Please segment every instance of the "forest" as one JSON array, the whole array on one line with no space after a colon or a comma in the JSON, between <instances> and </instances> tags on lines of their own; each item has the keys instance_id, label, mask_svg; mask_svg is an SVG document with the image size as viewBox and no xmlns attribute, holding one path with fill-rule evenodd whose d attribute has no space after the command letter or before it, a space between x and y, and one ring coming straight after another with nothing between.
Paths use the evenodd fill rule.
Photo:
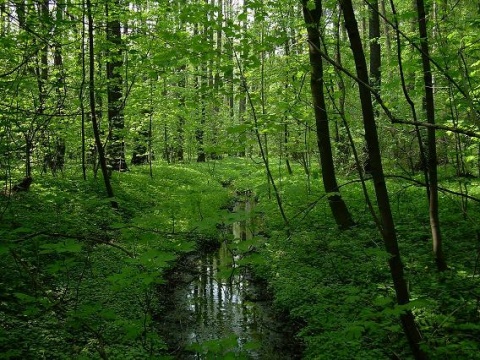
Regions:
<instances>
[{"instance_id":1,"label":"forest","mask_svg":"<svg viewBox=\"0 0 480 360\"><path fill-rule=\"evenodd\" d=\"M443 0L0 0L0 359L479 359L480 349L480 4L475 1Z\"/></svg>"}]
</instances>

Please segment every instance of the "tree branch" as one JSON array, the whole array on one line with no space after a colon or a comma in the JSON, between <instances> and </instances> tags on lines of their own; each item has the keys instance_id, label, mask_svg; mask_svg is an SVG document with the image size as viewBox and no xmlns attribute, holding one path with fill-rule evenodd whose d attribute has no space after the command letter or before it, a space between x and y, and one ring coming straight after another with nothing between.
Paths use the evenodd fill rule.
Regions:
<instances>
[{"instance_id":1,"label":"tree branch","mask_svg":"<svg viewBox=\"0 0 480 360\"><path fill-rule=\"evenodd\" d=\"M317 49L320 55L329 63L337 69L345 74L359 84L367 88L374 97L392 123L399 123L418 126L429 127L439 130L443 130L466 135L475 138L480 138L480 133L473 131L447 126L446 125L432 124L424 122L418 122L405 120L397 118L384 103L379 93L373 88L368 84L364 82L348 70L331 58L323 51L321 49ZM310 44L311 46L315 46L314 44Z\"/></svg>"},{"instance_id":2,"label":"tree branch","mask_svg":"<svg viewBox=\"0 0 480 360\"><path fill-rule=\"evenodd\" d=\"M79 235L72 234L58 233L50 233L42 231L32 233L24 236L18 239L14 240L15 243L18 243L43 235L54 238L64 238L75 239L81 241L88 241L99 244L103 244L111 246L123 252L130 257L133 258L135 257L132 252L117 244L110 241L104 240L103 239L87 237Z\"/></svg>"}]
</instances>

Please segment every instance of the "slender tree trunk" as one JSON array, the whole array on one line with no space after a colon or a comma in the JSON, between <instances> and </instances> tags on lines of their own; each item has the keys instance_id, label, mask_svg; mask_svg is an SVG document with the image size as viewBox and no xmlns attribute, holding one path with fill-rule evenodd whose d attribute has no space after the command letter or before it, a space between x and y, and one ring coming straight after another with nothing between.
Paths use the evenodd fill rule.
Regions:
<instances>
[{"instance_id":1,"label":"slender tree trunk","mask_svg":"<svg viewBox=\"0 0 480 360\"><path fill-rule=\"evenodd\" d=\"M370 77L370 84L378 93L380 89L381 75L381 49L379 41L380 35L380 25L378 9L378 0L368 0L369 3L367 7L369 16L369 24L368 28L369 34L368 36L369 40L369 63L370 69L369 73ZM363 165L364 173L369 173L370 165L370 160L368 156L368 147L365 155L367 155ZM374 108L374 114L377 119L379 115L379 112Z\"/></svg>"},{"instance_id":2,"label":"slender tree trunk","mask_svg":"<svg viewBox=\"0 0 480 360\"><path fill-rule=\"evenodd\" d=\"M152 141L153 131L153 115L154 111L153 96L153 81L154 80L150 79L150 94L149 92L150 100L150 111L149 115L148 136L148 144L147 146L148 154L149 174L152 179L153 177L153 165L152 167L153 157Z\"/></svg>"},{"instance_id":3,"label":"slender tree trunk","mask_svg":"<svg viewBox=\"0 0 480 360\"><path fill-rule=\"evenodd\" d=\"M243 124L245 122L246 112L246 106L247 98L243 86L240 86L239 89L238 112L238 120L239 124ZM238 142L241 149L238 153L239 158L240 157L245 157L246 155L246 146L247 134L247 130L243 130L239 135Z\"/></svg>"},{"instance_id":4,"label":"slender tree trunk","mask_svg":"<svg viewBox=\"0 0 480 360\"><path fill-rule=\"evenodd\" d=\"M111 199L111 204L113 208L118 208L118 203L113 199L114 197L113 189L111 185L106 161L104 151L100 137L99 126L98 126L96 109L95 94L95 83L94 79L95 75L95 64L94 41L93 21L91 0L86 0L88 19L89 56L89 94L92 124L94 136L99 158L99 160L105 184L107 195Z\"/></svg>"},{"instance_id":5,"label":"slender tree trunk","mask_svg":"<svg viewBox=\"0 0 480 360\"><path fill-rule=\"evenodd\" d=\"M226 97L226 101L229 111L229 116L230 124L233 125L235 120L235 111L234 88L234 61L235 63L234 55L232 39L226 37L225 46L224 44L226 54L228 59L225 67L224 76L225 80L228 85L228 88ZM231 22L233 17L233 0L226 0L225 7L225 18L227 24Z\"/></svg>"},{"instance_id":6,"label":"slender tree trunk","mask_svg":"<svg viewBox=\"0 0 480 360\"><path fill-rule=\"evenodd\" d=\"M399 26L396 9L393 0L390 0L391 9L394 16L395 32L395 38L397 50L397 59L402 88L405 98L410 107L413 121L418 122L417 112L414 103L409 94L409 88L406 81L402 61L402 50L400 38ZM419 149L420 157L420 164L426 164L426 156L424 144L421 132L419 126L415 125L415 132ZM421 170L423 171L424 179L426 186L426 190L427 200L429 201L430 197L430 193L429 176L427 168L422 165Z\"/></svg>"},{"instance_id":7,"label":"slender tree trunk","mask_svg":"<svg viewBox=\"0 0 480 360\"><path fill-rule=\"evenodd\" d=\"M204 144L204 128L206 121L206 96L205 92L207 91L207 78L206 80L208 70L206 66L198 67L202 74L199 84L200 100L201 107L200 112L200 123L199 123L195 133L197 144L197 162L206 162L206 156Z\"/></svg>"},{"instance_id":8,"label":"slender tree trunk","mask_svg":"<svg viewBox=\"0 0 480 360\"><path fill-rule=\"evenodd\" d=\"M385 38L385 45L387 61L391 56L391 40L390 25L386 22L388 21L383 21L383 25ZM380 0L380 11L384 18L385 16L386 18L386 10L385 1L387 0Z\"/></svg>"},{"instance_id":9,"label":"slender tree trunk","mask_svg":"<svg viewBox=\"0 0 480 360\"><path fill-rule=\"evenodd\" d=\"M428 149L427 168L428 168L430 192L429 207L430 224L431 228L433 245L433 251L438 270L443 271L447 269L447 265L443 251L438 210L438 185L437 162L436 135L436 130L432 127L427 128ZM426 19L424 1L422 0L417 0L417 7L419 31L421 44L423 72L424 76L425 102L425 107L427 122L431 124L435 124L434 96L433 89L433 80L429 58L429 51Z\"/></svg>"},{"instance_id":10,"label":"slender tree trunk","mask_svg":"<svg viewBox=\"0 0 480 360\"><path fill-rule=\"evenodd\" d=\"M66 93L65 72L63 63L62 48L61 42L57 38L62 35L60 32L63 27L63 17L65 5L60 2L57 4L55 20L57 24L54 35L55 36L54 53L54 67L56 71L56 79L57 109L57 113L59 114L63 113L64 109L64 104L66 97Z\"/></svg>"},{"instance_id":11,"label":"slender tree trunk","mask_svg":"<svg viewBox=\"0 0 480 360\"><path fill-rule=\"evenodd\" d=\"M293 171L290 162L290 153L288 148L289 140L288 116L286 111L283 120L284 124L283 129L283 144L281 144L281 149L283 149L285 156L285 161L287 170L289 175L293 175ZM290 41L292 41L289 37L285 42L284 46L285 56L287 63L287 69L289 68L290 54ZM287 71L285 78L284 89L286 97L291 77L290 72L291 71Z\"/></svg>"},{"instance_id":12,"label":"slender tree trunk","mask_svg":"<svg viewBox=\"0 0 480 360\"><path fill-rule=\"evenodd\" d=\"M260 53L260 91L261 109L262 117L265 117L267 113L266 110L266 103L265 80L265 51L266 50L262 49ZM270 163L269 154L269 150L268 135L266 131L263 135L263 140L266 166L269 167ZM265 35L264 23L262 21L261 28L260 38L260 42L263 49ZM270 178L267 172L266 174L268 189L268 199L271 199L271 187ZM255 12L255 18L257 15Z\"/></svg>"},{"instance_id":13,"label":"slender tree trunk","mask_svg":"<svg viewBox=\"0 0 480 360\"><path fill-rule=\"evenodd\" d=\"M345 114L346 92L345 81L344 83L342 71L335 67L335 71L337 78L337 88L336 93L339 94L337 107L341 121L335 121L335 129L336 133L334 138L337 146L339 163L348 166L351 153L357 153L353 143L349 144L348 138L348 127ZM335 62L340 65L342 64L341 48L341 44L346 41L346 36L345 29L341 20L342 15L340 5L337 5L338 15L334 17L335 37ZM347 136L344 136L340 129L342 124L347 133ZM361 177L363 177L362 173L359 173ZM331 103L335 103L333 99ZM358 163L357 158L355 163Z\"/></svg>"},{"instance_id":14,"label":"slender tree trunk","mask_svg":"<svg viewBox=\"0 0 480 360\"><path fill-rule=\"evenodd\" d=\"M41 115L43 114L46 106L47 94L46 86L48 79L48 43L45 41L39 51L39 62L36 70L37 72L37 77L39 96L39 101L38 114ZM44 0L39 4L40 7L38 16L46 20L50 18L48 6L49 6L49 0ZM47 33L49 29L48 29L44 23L43 27L44 27L43 31Z\"/></svg>"},{"instance_id":15,"label":"slender tree trunk","mask_svg":"<svg viewBox=\"0 0 480 360\"><path fill-rule=\"evenodd\" d=\"M379 5L377 0L369 0L369 33L370 55L370 80L371 86L378 90L380 86L381 80L381 56L380 35Z\"/></svg>"},{"instance_id":16,"label":"slender tree trunk","mask_svg":"<svg viewBox=\"0 0 480 360\"><path fill-rule=\"evenodd\" d=\"M81 114L81 151L82 173L83 179L86 180L86 135L85 116L84 95L86 80L86 73L85 50L85 43L86 25L85 10L85 6L83 6L82 19L81 47L81 81L79 95L79 99Z\"/></svg>"},{"instance_id":17,"label":"slender tree trunk","mask_svg":"<svg viewBox=\"0 0 480 360\"><path fill-rule=\"evenodd\" d=\"M182 65L178 71L180 77L178 82L179 92L179 108L177 126L176 133L175 156L176 161L184 161L184 129L186 121L185 116L186 98L185 100L186 82L186 65Z\"/></svg>"},{"instance_id":18,"label":"slender tree trunk","mask_svg":"<svg viewBox=\"0 0 480 360\"><path fill-rule=\"evenodd\" d=\"M217 16L216 46L215 67L214 85L215 91L216 96L219 97L219 91L223 85L222 78L220 75L220 68L222 64L222 53L223 39L222 40L223 31L222 30L224 25L223 4L223 0L217 0L218 5ZM216 114L219 111L218 106L216 107Z\"/></svg>"},{"instance_id":19,"label":"slender tree trunk","mask_svg":"<svg viewBox=\"0 0 480 360\"><path fill-rule=\"evenodd\" d=\"M60 32L63 27L63 17L65 5L59 2L56 8L55 20L57 24L54 33L55 40L53 57L54 63L54 67L56 74L56 83L55 88L57 97L56 102L56 111L58 115L64 114L67 91L66 82L66 76L64 68L61 42L57 38L61 36ZM55 159L54 168L51 169L54 173L58 170L63 171L65 161L66 143L64 137L60 134L56 136L55 147L55 151L54 155Z\"/></svg>"},{"instance_id":20,"label":"slender tree trunk","mask_svg":"<svg viewBox=\"0 0 480 360\"><path fill-rule=\"evenodd\" d=\"M214 104L212 113L215 125L212 134L212 143L215 147L219 146L220 132L218 126L219 122L218 119L221 119L220 108L222 101L222 94L220 93L223 88L223 79L221 75L223 44L223 38L222 40L223 33L222 29L224 28L223 0L217 0L216 23L217 28L215 34L215 50L214 73L214 83L213 90ZM211 153L213 158L218 159L221 157L221 152L216 148Z\"/></svg>"},{"instance_id":21,"label":"slender tree trunk","mask_svg":"<svg viewBox=\"0 0 480 360\"><path fill-rule=\"evenodd\" d=\"M302 0L303 12L308 34L310 64L312 69L311 76L311 90L313 101L316 122L317 138L317 142L320 154L324 189L327 194L329 203L332 213L339 228L346 229L353 227L354 223L345 203L341 197L336 179L330 137L329 123L326 108L324 92L323 68L323 64L321 56L319 52L320 46L320 35L319 24L322 14L322 0L315 0L315 9L309 9L307 0Z\"/></svg>"},{"instance_id":22,"label":"slender tree trunk","mask_svg":"<svg viewBox=\"0 0 480 360\"><path fill-rule=\"evenodd\" d=\"M213 59L208 61L204 59L201 65L198 66L198 73L195 77L197 83L196 86L200 99L200 122L197 126L196 132L195 132L197 144L197 162L206 162L206 156L204 142L205 135L204 128L206 121L207 111L206 96L206 92L213 87L213 78L211 68L209 65L213 65ZM211 45L213 41L213 32L208 24L204 24L202 32L206 47ZM211 15L209 11L207 14L207 19L208 21ZM208 5L209 0L205 0L205 5ZM200 25L196 25L197 28ZM199 56L203 56L200 53Z\"/></svg>"},{"instance_id":23,"label":"slender tree trunk","mask_svg":"<svg viewBox=\"0 0 480 360\"><path fill-rule=\"evenodd\" d=\"M355 63L357 76L362 83L358 83L366 139L377 202L380 213L381 230L386 250L390 256L388 261L399 306L409 303L409 295L407 285L404 276L404 270L400 255L392 213L384 176L373 106L370 92L368 88L369 78L364 52L351 0L341 0L340 3L342 7L345 23ZM400 315L403 328L413 353L416 359L427 359L426 355L420 347L422 336L417 326L412 312L408 310Z\"/></svg>"},{"instance_id":24,"label":"slender tree trunk","mask_svg":"<svg viewBox=\"0 0 480 360\"><path fill-rule=\"evenodd\" d=\"M25 140L25 177L31 177L32 173L32 159L31 161L32 155L32 148L31 131L27 130L23 135ZM25 0L15 0L15 11L17 12L18 20L18 25L21 30L25 28L26 17L25 10Z\"/></svg>"},{"instance_id":25,"label":"slender tree trunk","mask_svg":"<svg viewBox=\"0 0 480 360\"><path fill-rule=\"evenodd\" d=\"M7 20L6 10L6 6L5 2L2 2L0 5L0 36L3 37L6 35L9 24L9 23Z\"/></svg>"},{"instance_id":26,"label":"slender tree trunk","mask_svg":"<svg viewBox=\"0 0 480 360\"><path fill-rule=\"evenodd\" d=\"M238 104L238 120L239 124L243 124L246 119L247 97L246 90L242 83L239 87ZM238 153L238 156L242 157L246 157L246 143L248 134L248 130L245 130L239 134L238 142L241 149ZM245 19L242 24L241 31L241 37L245 36L247 29L247 19ZM244 46L240 55L242 60L246 59L249 55L246 48ZM243 11L248 11L248 0L244 0Z\"/></svg>"},{"instance_id":27,"label":"slender tree trunk","mask_svg":"<svg viewBox=\"0 0 480 360\"><path fill-rule=\"evenodd\" d=\"M113 16L109 11L109 7L107 2L106 7L107 23L106 34L108 44L107 73L107 88L108 110L109 132L109 143L108 150L109 162L112 170L119 171L123 171L127 170L127 166L125 158L125 147L123 131L124 131L124 119L122 98L123 94L122 88L123 82L121 70L123 66L123 46L121 36L121 25L117 15ZM120 0L115 0L113 3L116 9L120 9Z\"/></svg>"}]
</instances>

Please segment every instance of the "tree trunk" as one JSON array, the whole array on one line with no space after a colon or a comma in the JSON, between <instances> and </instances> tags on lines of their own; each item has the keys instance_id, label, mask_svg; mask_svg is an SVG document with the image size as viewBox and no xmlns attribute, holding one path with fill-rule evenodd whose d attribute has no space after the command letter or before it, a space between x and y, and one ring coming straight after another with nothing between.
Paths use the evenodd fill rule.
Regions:
<instances>
[{"instance_id":1,"label":"tree trunk","mask_svg":"<svg viewBox=\"0 0 480 360\"><path fill-rule=\"evenodd\" d=\"M124 131L124 119L122 98L123 94L122 87L123 81L121 72L123 64L123 46L121 36L121 25L117 15L109 14L109 7L106 3L106 13L107 19L106 36L108 45L107 68L107 90L108 108L109 134L109 151L108 149L109 164L112 170L119 171L123 171L127 170L127 166L125 158L125 147L123 131ZM115 0L113 4L116 9L120 9L120 4L119 0Z\"/></svg>"},{"instance_id":2,"label":"tree trunk","mask_svg":"<svg viewBox=\"0 0 480 360\"><path fill-rule=\"evenodd\" d=\"M85 8L83 8L82 15L82 21L81 44L81 81L79 95L79 101L81 113L81 151L82 173L83 179L86 180L87 179L86 174L86 128L84 99L84 95L86 80L86 73L85 50L86 22L85 13Z\"/></svg>"},{"instance_id":3,"label":"tree trunk","mask_svg":"<svg viewBox=\"0 0 480 360\"><path fill-rule=\"evenodd\" d=\"M381 231L386 250L390 256L388 261L399 306L409 303L409 294L404 276L403 267L398 246L394 223L384 176L373 106L370 92L368 88L369 78L365 56L351 0L341 0L340 3L342 7L345 23L355 63L357 76L362 83L358 83L366 139L377 202L380 213ZM426 355L420 347L422 337L416 325L413 313L409 310L400 315L401 321L410 346L416 359L426 359Z\"/></svg>"},{"instance_id":4,"label":"tree trunk","mask_svg":"<svg viewBox=\"0 0 480 360\"><path fill-rule=\"evenodd\" d=\"M179 77L178 85L179 89L179 108L176 135L175 152L174 156L176 161L184 161L184 128L186 120L185 119L185 115L186 101L185 97L186 87L186 65L183 65L178 69Z\"/></svg>"},{"instance_id":5,"label":"tree trunk","mask_svg":"<svg viewBox=\"0 0 480 360\"><path fill-rule=\"evenodd\" d=\"M195 135L197 143L197 162L206 162L206 156L204 142L205 133L204 128L206 121L207 112L206 103L206 95L207 89L211 89L213 86L213 79L211 69L208 65L211 64L210 60L203 59L202 64L198 66L197 73L200 75L195 75L195 88L196 88L200 98L200 121L195 132ZM207 47L211 45L209 36L213 34L209 25L205 24L204 25L202 33L203 37L206 41L205 46ZM200 25L196 24L193 32L199 32L195 28ZM208 0L205 0L205 4L208 5ZM207 14L207 19L209 18L210 14ZM198 55L202 57L202 54Z\"/></svg>"},{"instance_id":6,"label":"tree trunk","mask_svg":"<svg viewBox=\"0 0 480 360\"><path fill-rule=\"evenodd\" d=\"M390 26L385 19L383 22L384 33L385 37L385 43L387 62L389 58L390 60L391 52L391 39ZM380 10L383 17L386 18L387 15L386 12L385 0L380 0Z\"/></svg>"},{"instance_id":7,"label":"tree trunk","mask_svg":"<svg viewBox=\"0 0 480 360\"><path fill-rule=\"evenodd\" d=\"M243 84L239 86L238 103L238 120L239 124L244 124L246 120L247 95L245 86ZM246 148L246 144L248 135L248 130L244 129L239 135L238 141L240 149L238 153L238 157L245 157L247 152ZM241 31L241 37L246 36L247 28L247 19L245 19L242 24ZM246 47L242 47L242 51L240 55L242 60L245 60L249 55L248 51ZM247 6L248 1L244 0L243 11L247 12L248 7Z\"/></svg>"},{"instance_id":8,"label":"tree trunk","mask_svg":"<svg viewBox=\"0 0 480 360\"><path fill-rule=\"evenodd\" d=\"M429 205L429 214L433 245L433 251L438 270L443 271L447 269L447 264L443 252L438 210L438 185L437 162L436 137L436 130L432 127L428 127L427 131L428 149L427 166L429 177L429 188L430 192ZM435 124L434 96L433 91L433 80L429 58L429 51L424 1L422 0L417 0L417 7L419 31L420 39L421 43L423 72L424 76L425 102L425 107L427 122L431 124Z\"/></svg>"},{"instance_id":9,"label":"tree trunk","mask_svg":"<svg viewBox=\"0 0 480 360\"><path fill-rule=\"evenodd\" d=\"M95 93L95 85L94 78L95 74L94 39L92 8L91 0L86 0L87 11L88 15L88 27L89 49L89 94L92 124L96 147L98 152L99 160L103 176L108 197L112 199L111 204L113 208L118 208L117 201L113 200L114 196L113 189L111 185L103 147L101 142L96 110Z\"/></svg>"},{"instance_id":10,"label":"tree trunk","mask_svg":"<svg viewBox=\"0 0 480 360\"><path fill-rule=\"evenodd\" d=\"M379 11L379 7L378 0L369 0L369 33L370 55L370 80L371 86L377 89L377 91L380 86L381 78L381 49L379 41L380 41L380 28Z\"/></svg>"},{"instance_id":11,"label":"tree trunk","mask_svg":"<svg viewBox=\"0 0 480 360\"><path fill-rule=\"evenodd\" d=\"M322 0L315 0L315 9L309 9L307 0L302 1L304 19L307 27L309 47L309 53L311 69L311 90L314 108L316 124L317 142L320 154L324 189L327 194L329 203L332 213L339 228L346 229L353 227L354 223L345 203L341 197L336 179L330 138L329 125L324 94L323 67L322 59L319 52L320 46L320 41L319 22L322 15Z\"/></svg>"}]
</instances>

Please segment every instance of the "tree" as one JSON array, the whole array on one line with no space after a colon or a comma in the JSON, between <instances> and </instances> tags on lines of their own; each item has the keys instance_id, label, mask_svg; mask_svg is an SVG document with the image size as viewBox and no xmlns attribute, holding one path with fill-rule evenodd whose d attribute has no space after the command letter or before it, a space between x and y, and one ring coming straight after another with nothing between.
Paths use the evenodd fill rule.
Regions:
<instances>
[{"instance_id":1,"label":"tree","mask_svg":"<svg viewBox=\"0 0 480 360\"><path fill-rule=\"evenodd\" d=\"M109 3L110 0L106 0L105 7L105 12L107 20L106 27L106 37L108 49L107 54L107 63L106 67L107 87L108 113L109 131L107 152L109 159L109 165L113 171L124 171L128 169L125 158L125 149L124 136L123 132L125 127L124 122L123 105L125 101L123 94L123 80L122 76L123 58L123 49L124 47L121 35L121 26L119 16L121 9L120 0L114 0L111 7Z\"/></svg>"},{"instance_id":2,"label":"tree","mask_svg":"<svg viewBox=\"0 0 480 360\"><path fill-rule=\"evenodd\" d=\"M429 209L430 225L432 234L433 250L438 270L443 271L447 269L447 265L443 251L442 238L440 228L438 202L438 186L437 163L436 134L436 129L430 126L427 130L428 148L427 166L429 178ZM417 0L417 9L423 71L425 98L425 109L427 122L433 125L435 124L434 92L432 73L430 64L426 17L424 2L423 0Z\"/></svg>"},{"instance_id":3,"label":"tree","mask_svg":"<svg viewBox=\"0 0 480 360\"><path fill-rule=\"evenodd\" d=\"M316 122L316 126L317 142L320 154L324 189L327 194L328 199L331 210L337 224L342 229L347 229L352 227L354 223L345 203L342 199L336 179L330 137L329 123L326 106L324 92L324 76L322 58L319 52L320 46L320 22L322 15L322 0L315 0L315 8L311 9L308 1L304 0L302 3L305 22L307 27L309 47L309 56L311 68L311 79L310 83Z\"/></svg>"},{"instance_id":4,"label":"tree","mask_svg":"<svg viewBox=\"0 0 480 360\"><path fill-rule=\"evenodd\" d=\"M113 200L114 196L113 189L110 182L110 178L103 146L100 136L99 123L98 125L97 116L95 94L95 62L94 39L94 29L91 0L86 0L87 13L88 19L88 29L89 51L89 96L91 113L90 113L96 147L98 152L99 160L108 197L112 199L111 204L114 209L118 207L117 201Z\"/></svg>"},{"instance_id":5,"label":"tree","mask_svg":"<svg viewBox=\"0 0 480 360\"><path fill-rule=\"evenodd\" d=\"M409 304L409 295L405 279L403 266L400 255L394 222L391 210L388 192L386 186L384 174L372 101L369 86L369 77L363 48L351 0L341 0L340 2L343 12L344 19L354 59L357 76L360 81L358 85L362 111L365 134L372 175L380 216L380 229L386 250L390 256L388 261L399 306ZM425 359L426 355L420 347L422 337L417 326L412 312L407 310L400 315L403 327L413 353L416 359Z\"/></svg>"}]
</instances>

